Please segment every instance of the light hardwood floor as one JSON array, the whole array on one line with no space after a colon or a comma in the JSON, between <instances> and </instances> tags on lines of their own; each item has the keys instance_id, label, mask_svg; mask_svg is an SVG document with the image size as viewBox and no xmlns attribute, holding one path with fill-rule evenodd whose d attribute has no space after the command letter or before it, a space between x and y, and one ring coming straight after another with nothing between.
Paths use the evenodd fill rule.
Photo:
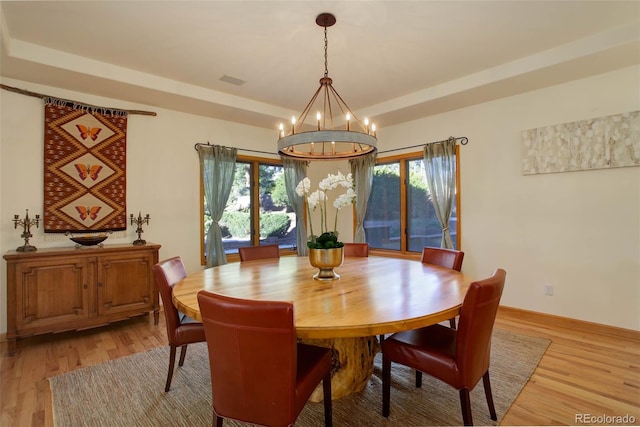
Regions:
<instances>
[{"instance_id":1,"label":"light hardwood floor","mask_svg":"<svg viewBox=\"0 0 640 427\"><path fill-rule=\"evenodd\" d=\"M525 334L550 338L552 342L529 382L501 421L501 425L580 425L575 414L589 414L593 416L634 416L633 424L640 425L640 332L624 330L501 307L495 326ZM0 426L52 426L51 398L47 377L161 346L167 343L162 314L160 325L153 325L152 316L145 316L93 330L41 336L18 341L19 355L7 358L6 343L0 343ZM615 419L608 419L598 424L615 424Z\"/></svg>"}]
</instances>

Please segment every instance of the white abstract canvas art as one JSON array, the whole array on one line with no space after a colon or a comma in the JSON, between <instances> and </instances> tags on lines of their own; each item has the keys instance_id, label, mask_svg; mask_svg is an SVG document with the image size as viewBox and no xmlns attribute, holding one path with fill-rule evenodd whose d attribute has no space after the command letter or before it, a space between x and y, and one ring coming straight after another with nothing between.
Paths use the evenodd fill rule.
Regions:
<instances>
[{"instance_id":1,"label":"white abstract canvas art","mask_svg":"<svg viewBox=\"0 0 640 427\"><path fill-rule=\"evenodd\" d=\"M575 171L595 169L640 166L640 111L625 113L522 131L522 157L523 175Z\"/></svg>"}]
</instances>

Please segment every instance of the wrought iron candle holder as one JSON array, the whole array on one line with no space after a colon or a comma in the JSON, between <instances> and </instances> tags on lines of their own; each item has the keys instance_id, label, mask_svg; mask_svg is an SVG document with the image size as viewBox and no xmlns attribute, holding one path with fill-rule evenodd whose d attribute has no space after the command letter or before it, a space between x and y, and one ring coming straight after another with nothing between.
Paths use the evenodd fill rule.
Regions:
<instances>
[{"instance_id":1,"label":"wrought iron candle holder","mask_svg":"<svg viewBox=\"0 0 640 427\"><path fill-rule=\"evenodd\" d=\"M30 231L31 226L36 225L34 226L39 227L40 216L36 214L35 219L29 219L28 208L24 219L20 219L19 215L15 215L13 220L15 230L19 226L23 227L23 232L20 236L25 239L25 244L22 246L17 248L16 251L21 252L32 252L38 249L34 246L29 244L29 239L33 237Z\"/></svg>"},{"instance_id":2,"label":"wrought iron candle holder","mask_svg":"<svg viewBox=\"0 0 640 427\"><path fill-rule=\"evenodd\" d=\"M141 238L141 234L144 232L142 228L142 224L149 224L150 217L148 213L144 218L141 215L140 211L137 218L134 217L134 214L130 214L131 225L137 225L136 233L138 234L138 239L133 242L133 245L145 245L146 241Z\"/></svg>"}]
</instances>

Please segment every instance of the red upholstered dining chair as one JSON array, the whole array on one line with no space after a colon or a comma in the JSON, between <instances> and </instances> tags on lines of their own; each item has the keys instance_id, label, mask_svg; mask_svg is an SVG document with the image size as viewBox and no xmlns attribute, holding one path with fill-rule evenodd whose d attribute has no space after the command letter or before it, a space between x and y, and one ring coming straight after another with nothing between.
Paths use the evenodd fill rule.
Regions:
<instances>
[{"instance_id":1,"label":"red upholstered dining chair","mask_svg":"<svg viewBox=\"0 0 640 427\"><path fill-rule=\"evenodd\" d=\"M344 243L344 257L368 257L369 253L369 243Z\"/></svg>"},{"instance_id":2,"label":"red upholstered dining chair","mask_svg":"<svg viewBox=\"0 0 640 427\"><path fill-rule=\"evenodd\" d=\"M504 286L506 273L501 269L497 269L492 276L484 280L472 282L467 292L461 308L459 326L456 330L438 324L423 328L393 334L382 343L382 373L383 387L382 412L384 417L388 417L390 410L390 396L391 362L398 363L428 374L459 390L463 421L465 425L473 425L470 401L470 392L482 377L489 412L492 420L497 420L490 384L489 369L492 332L497 311ZM421 376L416 378L416 387L421 387Z\"/></svg>"},{"instance_id":3,"label":"red upholstered dining chair","mask_svg":"<svg viewBox=\"0 0 640 427\"><path fill-rule=\"evenodd\" d=\"M187 275L181 257L177 256L157 263L152 267L155 283L162 300L168 339L170 348L169 365L165 388L165 392L169 392L173 374L177 347L181 347L181 352L178 365L183 366L186 354L187 346L189 344L206 341L203 324L195 321L183 314L178 312L172 301L173 286Z\"/></svg>"},{"instance_id":4,"label":"red upholstered dining chair","mask_svg":"<svg viewBox=\"0 0 640 427\"><path fill-rule=\"evenodd\" d=\"M237 299L201 290L198 294L198 301L205 329L209 353L212 390L213 426L222 427L224 418L265 426L292 426L318 384L322 381L323 387L325 426L332 426L331 379L331 358L330 349L297 342L294 321L294 308L291 302Z\"/></svg>"},{"instance_id":5,"label":"red upholstered dining chair","mask_svg":"<svg viewBox=\"0 0 640 427\"><path fill-rule=\"evenodd\" d=\"M464 257L464 252L458 250L432 247L424 247L422 252L421 263L435 265L459 271L461 271L462 264ZM456 317L449 319L450 328L455 329L456 327ZM381 343L385 340L385 335L380 335L379 338Z\"/></svg>"},{"instance_id":6,"label":"red upholstered dining chair","mask_svg":"<svg viewBox=\"0 0 640 427\"><path fill-rule=\"evenodd\" d=\"M461 271L461 269L464 257L464 252L458 250L432 247L424 247L421 260L422 263L435 265L452 269L457 271ZM449 320L451 328L456 329L456 321L455 317Z\"/></svg>"},{"instance_id":7,"label":"red upholstered dining chair","mask_svg":"<svg viewBox=\"0 0 640 427\"><path fill-rule=\"evenodd\" d=\"M241 261L247 261L259 259L280 258L279 246L276 244L271 245L253 246L243 247L239 247L238 250Z\"/></svg>"},{"instance_id":8,"label":"red upholstered dining chair","mask_svg":"<svg viewBox=\"0 0 640 427\"><path fill-rule=\"evenodd\" d=\"M464 252L453 249L430 247L424 247L423 249L421 261L423 263L436 265L452 269L457 271L461 271L461 269L464 257Z\"/></svg>"}]
</instances>

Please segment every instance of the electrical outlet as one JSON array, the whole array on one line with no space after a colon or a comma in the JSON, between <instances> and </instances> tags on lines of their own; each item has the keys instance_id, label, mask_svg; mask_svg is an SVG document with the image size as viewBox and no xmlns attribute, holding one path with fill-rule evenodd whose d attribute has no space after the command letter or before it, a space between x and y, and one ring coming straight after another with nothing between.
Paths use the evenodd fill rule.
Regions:
<instances>
[{"instance_id":1,"label":"electrical outlet","mask_svg":"<svg viewBox=\"0 0 640 427\"><path fill-rule=\"evenodd\" d=\"M553 296L554 292L553 285L548 283L544 285L544 294L548 296Z\"/></svg>"}]
</instances>

